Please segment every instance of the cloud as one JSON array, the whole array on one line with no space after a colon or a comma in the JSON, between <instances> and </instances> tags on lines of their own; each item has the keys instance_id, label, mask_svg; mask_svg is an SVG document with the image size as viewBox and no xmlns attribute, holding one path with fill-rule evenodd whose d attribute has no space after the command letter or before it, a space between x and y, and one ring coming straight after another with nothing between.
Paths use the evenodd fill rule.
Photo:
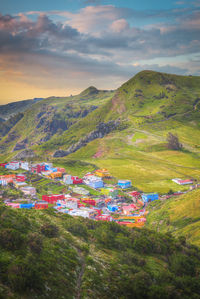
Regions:
<instances>
[{"instance_id":1,"label":"cloud","mask_svg":"<svg viewBox=\"0 0 200 299\"><path fill-rule=\"evenodd\" d=\"M4 76L7 81L11 80L20 84L25 83L36 90L36 86L51 90L55 85L63 91L64 87L76 89L76 83L81 89L89 85L99 85L103 88L115 88L137 72L143 69L149 69L180 74L199 74L199 60L190 60L186 58L181 62L176 62L175 57L197 55L200 51L200 12L198 8L192 9L171 11L170 19L166 21L167 16L170 15L170 11L146 11L138 12L125 9L120 9L112 5L98 5L96 6L88 6L74 13L68 11L40 12L30 12L16 16L6 15L0 15L0 82ZM151 22L142 26L133 25L138 18L143 19L145 15ZM151 62L156 56L163 63L157 64ZM164 18L162 23L153 22L153 18ZM56 22L55 16L63 16ZM170 57L174 60L170 64Z\"/></svg>"}]
</instances>

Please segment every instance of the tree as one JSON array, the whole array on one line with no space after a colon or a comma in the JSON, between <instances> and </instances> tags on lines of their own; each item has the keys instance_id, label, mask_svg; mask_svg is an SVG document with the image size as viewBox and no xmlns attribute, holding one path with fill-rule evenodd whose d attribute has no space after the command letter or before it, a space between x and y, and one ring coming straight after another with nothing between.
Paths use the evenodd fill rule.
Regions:
<instances>
[{"instance_id":1,"label":"tree","mask_svg":"<svg viewBox=\"0 0 200 299\"><path fill-rule=\"evenodd\" d=\"M177 135L173 135L170 131L167 136L167 140L168 144L167 145L169 149L176 150L181 150L183 146L182 145L179 141L179 139Z\"/></svg>"}]
</instances>

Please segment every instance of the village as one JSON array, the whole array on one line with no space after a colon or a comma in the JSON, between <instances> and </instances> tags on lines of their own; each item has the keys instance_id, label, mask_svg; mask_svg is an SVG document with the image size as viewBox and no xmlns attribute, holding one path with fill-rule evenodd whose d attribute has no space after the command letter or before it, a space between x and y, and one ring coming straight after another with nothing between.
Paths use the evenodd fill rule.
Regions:
<instances>
[{"instance_id":1,"label":"village","mask_svg":"<svg viewBox=\"0 0 200 299\"><path fill-rule=\"evenodd\" d=\"M161 196L157 193L143 193L135 188L132 184L131 180L118 180L114 181L109 173L106 169L98 169L85 174L82 178L77 177L67 173L66 169L59 167L54 167L52 163L43 162L34 164L26 161L13 161L8 163L1 163L0 166L6 174L0 175L0 195L3 199L5 205L17 209L33 209L38 210L52 208L58 213L65 213L74 217L79 216L92 219L98 221L115 221L116 223L130 227L141 227L145 225L146 219L148 203L159 199L164 200L172 196L178 196L184 192L178 192ZM50 191L40 193L32 183L40 181L44 179L59 185L63 189L59 193L55 194ZM20 190L21 198L5 196L3 198L4 191L9 189ZM180 185L194 184L192 180L176 179L171 180ZM200 187L196 184L191 186L190 190ZM36 180L29 181L33 175Z\"/></svg>"}]
</instances>

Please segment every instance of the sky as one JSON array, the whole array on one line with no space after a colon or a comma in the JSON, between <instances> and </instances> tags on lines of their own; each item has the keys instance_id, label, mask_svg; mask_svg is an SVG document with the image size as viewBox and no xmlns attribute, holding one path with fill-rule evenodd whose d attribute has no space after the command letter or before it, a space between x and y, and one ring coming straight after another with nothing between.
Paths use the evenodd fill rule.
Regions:
<instances>
[{"instance_id":1,"label":"sky","mask_svg":"<svg viewBox=\"0 0 200 299\"><path fill-rule=\"evenodd\" d=\"M100 89L115 89L140 71L148 69L157 71L182 75L200 75L200 0L177 1L171 0L166 1L154 0L61 0L53 1L49 0L1 0L0 9L0 104L38 97L65 96L77 94L86 88L92 85Z\"/></svg>"}]
</instances>

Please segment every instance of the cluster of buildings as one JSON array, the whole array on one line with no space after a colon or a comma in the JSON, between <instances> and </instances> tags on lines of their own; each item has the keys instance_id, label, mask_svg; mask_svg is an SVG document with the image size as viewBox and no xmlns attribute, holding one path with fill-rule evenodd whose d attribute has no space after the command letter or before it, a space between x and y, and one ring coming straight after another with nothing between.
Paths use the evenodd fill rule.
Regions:
<instances>
[{"instance_id":1,"label":"cluster of buildings","mask_svg":"<svg viewBox=\"0 0 200 299\"><path fill-rule=\"evenodd\" d=\"M120 180L115 184L107 184L105 178L111 177L106 169L99 169L87 174L81 178L77 176L72 176L71 174L67 174L65 168L53 167L53 163L38 163L34 164L23 161L13 161L8 163L1 163L0 166L8 170L17 171L20 169L26 173L5 174L0 176L0 185L6 186L10 183L15 188L19 189L24 193L24 197L29 199L24 203L24 199L20 200L5 200L6 205L14 208L35 209L47 209L53 207L56 213L65 213L74 216L81 216L85 218L90 218L95 220L108 221L115 221L121 225L125 225L129 227L140 227L145 224L147 211L146 207L148 203L159 199L158 193L150 193L146 194L133 190L131 180ZM61 182L67 189L66 194L46 194L42 195L42 200L36 200L36 188L27 184L27 174L35 174L52 180ZM193 183L189 180L173 179L173 181L181 185ZM98 196L92 196L92 189L98 190Z\"/></svg>"}]
</instances>

